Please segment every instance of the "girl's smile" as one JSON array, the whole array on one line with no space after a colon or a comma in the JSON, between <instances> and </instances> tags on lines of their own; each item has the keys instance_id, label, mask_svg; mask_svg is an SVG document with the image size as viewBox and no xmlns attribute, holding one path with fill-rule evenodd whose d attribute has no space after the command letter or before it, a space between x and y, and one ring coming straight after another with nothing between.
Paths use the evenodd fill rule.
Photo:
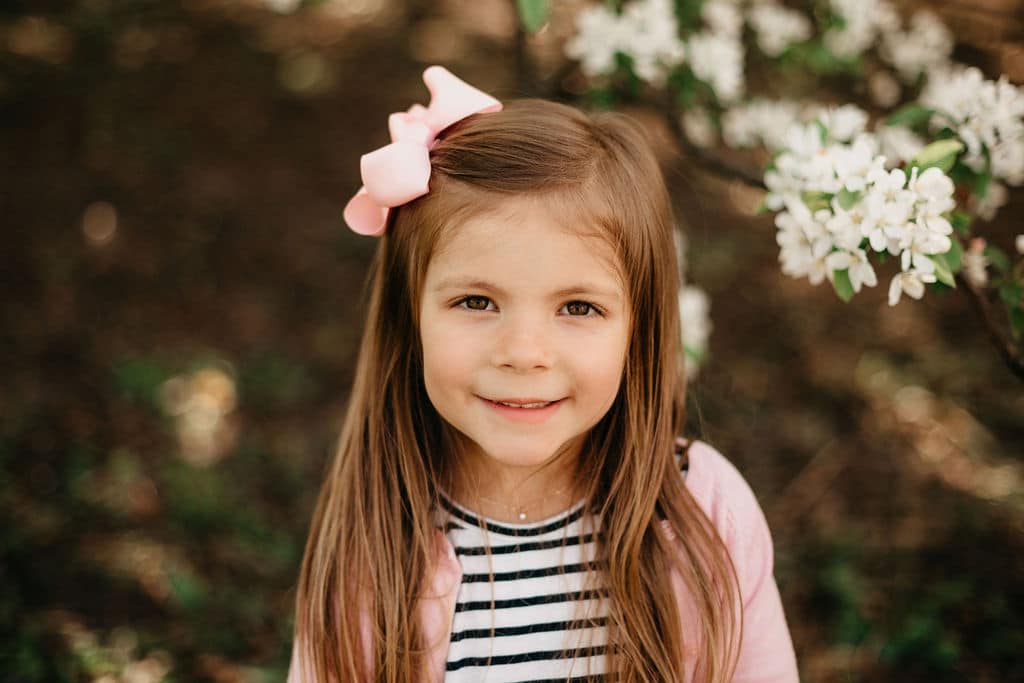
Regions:
<instances>
[{"instance_id":1,"label":"girl's smile","mask_svg":"<svg viewBox=\"0 0 1024 683\"><path fill-rule=\"evenodd\" d=\"M481 399L486 402L496 411L506 419L531 424L538 424L544 422L552 416L565 399L560 399L552 401L547 401L540 399L509 399L499 400Z\"/></svg>"}]
</instances>

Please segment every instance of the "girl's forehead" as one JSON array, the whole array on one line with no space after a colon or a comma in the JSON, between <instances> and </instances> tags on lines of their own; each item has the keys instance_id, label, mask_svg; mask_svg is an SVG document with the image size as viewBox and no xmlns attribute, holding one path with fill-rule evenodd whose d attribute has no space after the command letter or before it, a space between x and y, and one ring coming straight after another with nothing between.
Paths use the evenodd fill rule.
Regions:
<instances>
[{"instance_id":1,"label":"girl's forehead","mask_svg":"<svg viewBox=\"0 0 1024 683\"><path fill-rule=\"evenodd\" d=\"M558 211L557 207L538 201L513 200L505 202L444 227L428 267L428 280L441 271L490 272L494 275L569 276L587 274L615 278L621 288L623 269L608 231L584 218ZM555 272L547 273L545 268L553 268Z\"/></svg>"},{"instance_id":2,"label":"girl's forehead","mask_svg":"<svg viewBox=\"0 0 1024 683\"><path fill-rule=\"evenodd\" d=\"M579 205L583 202L562 196L559 192L548 195L527 195L510 197L494 196L484 196L477 201L474 210L465 212L443 227L437 247L438 252L473 240L488 239L498 240L517 236L524 228L538 227L547 229L540 233L530 233L534 238L541 242L570 236L589 244L588 249L604 252L609 256L616 256L611 232L596 213Z\"/></svg>"}]
</instances>

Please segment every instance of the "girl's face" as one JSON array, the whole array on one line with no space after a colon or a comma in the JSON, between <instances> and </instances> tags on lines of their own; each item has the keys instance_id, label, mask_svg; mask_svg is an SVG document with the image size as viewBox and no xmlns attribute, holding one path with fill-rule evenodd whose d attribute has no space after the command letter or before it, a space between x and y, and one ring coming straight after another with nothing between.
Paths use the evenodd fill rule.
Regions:
<instances>
[{"instance_id":1,"label":"girl's face","mask_svg":"<svg viewBox=\"0 0 1024 683\"><path fill-rule=\"evenodd\" d=\"M601 237L567 230L540 203L521 200L502 203L498 212L470 219L450 231L428 265L420 307L420 325L426 390L436 410L457 432L463 454L506 468L540 466L566 450L577 456L583 436L602 418L615 400L622 376L629 335L629 305L612 247Z\"/></svg>"}]
</instances>

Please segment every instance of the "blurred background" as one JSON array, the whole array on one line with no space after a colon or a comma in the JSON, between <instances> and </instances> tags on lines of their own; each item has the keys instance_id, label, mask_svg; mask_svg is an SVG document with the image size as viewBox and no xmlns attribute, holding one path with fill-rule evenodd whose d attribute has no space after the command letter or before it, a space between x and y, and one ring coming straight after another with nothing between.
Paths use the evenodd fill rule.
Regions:
<instances>
[{"instance_id":1,"label":"blurred background","mask_svg":"<svg viewBox=\"0 0 1024 683\"><path fill-rule=\"evenodd\" d=\"M134 0L10 1L0 8L0 259L0 675L3 681L256 682L284 680L291 645L295 583L313 503L340 425L362 322L362 287L376 242L349 232L340 216L358 185L358 156L387 142L386 115L427 99L421 70L436 62L498 97L557 96L584 106L586 88L562 53L579 2L556 3L548 25L532 36L520 30L514 1L501 0ZM711 297L708 355L689 390L690 432L715 445L745 473L766 511L776 542L776 572L805 681L1024 681L1024 386L1004 366L965 297L952 293L886 306L884 286L842 303L832 291L781 275L771 216L752 216L760 193L714 175L676 148L658 113L632 108L656 138L688 245L688 277ZM1020 2L989 0L976 3L901 3L934 6L957 31L962 59L999 73L1024 47ZM1020 231L1024 193L1016 192L988 232L1005 239Z\"/></svg>"}]
</instances>

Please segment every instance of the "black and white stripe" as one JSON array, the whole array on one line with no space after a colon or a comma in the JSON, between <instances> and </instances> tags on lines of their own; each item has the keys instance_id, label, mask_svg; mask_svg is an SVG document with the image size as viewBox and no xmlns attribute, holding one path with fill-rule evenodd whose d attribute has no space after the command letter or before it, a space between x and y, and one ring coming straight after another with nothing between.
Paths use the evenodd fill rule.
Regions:
<instances>
[{"instance_id":1,"label":"black and white stripe","mask_svg":"<svg viewBox=\"0 0 1024 683\"><path fill-rule=\"evenodd\" d=\"M604 589L594 583L601 575L595 572L596 534L595 515L586 514L582 502L567 512L539 523L510 525L484 521L450 501L444 500L448 537L464 570L452 627L445 680L454 682L567 680L603 680L606 639Z\"/></svg>"},{"instance_id":2,"label":"black and white stripe","mask_svg":"<svg viewBox=\"0 0 1024 683\"><path fill-rule=\"evenodd\" d=\"M506 524L482 519L444 497L438 520L453 546L463 570L452 627L445 681L507 683L578 683L611 680L606 674L607 619L606 591L597 564L599 516L586 511L582 502L556 517L531 524ZM685 473L685 457L680 462Z\"/></svg>"}]
</instances>

